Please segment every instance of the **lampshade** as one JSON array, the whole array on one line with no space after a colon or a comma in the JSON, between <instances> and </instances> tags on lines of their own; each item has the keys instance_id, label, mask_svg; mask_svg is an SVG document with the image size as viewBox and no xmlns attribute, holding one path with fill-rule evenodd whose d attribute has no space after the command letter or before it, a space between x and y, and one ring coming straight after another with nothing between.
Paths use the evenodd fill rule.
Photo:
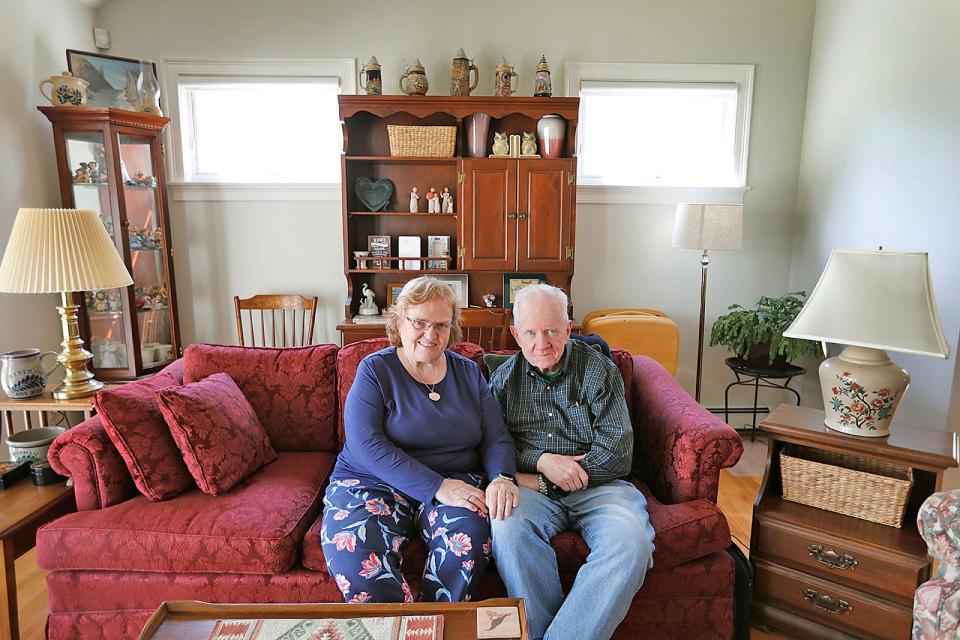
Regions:
<instances>
[{"instance_id":1,"label":"lampshade","mask_svg":"<svg viewBox=\"0 0 960 640\"><path fill-rule=\"evenodd\" d=\"M695 204L681 203L677 205L672 246L678 248L709 250L735 250L741 248L742 217L742 205L722 204Z\"/></svg>"},{"instance_id":2,"label":"lampshade","mask_svg":"<svg viewBox=\"0 0 960 640\"><path fill-rule=\"evenodd\" d=\"M12 293L58 293L97 290L124 287L134 283L97 213L90 210L20 208L0 267L0 291Z\"/></svg>"},{"instance_id":3,"label":"lampshade","mask_svg":"<svg viewBox=\"0 0 960 640\"><path fill-rule=\"evenodd\" d=\"M815 288L805 305L783 336L943 358L949 357L949 348L942 330L932 288L927 253L834 249Z\"/></svg>"}]
</instances>

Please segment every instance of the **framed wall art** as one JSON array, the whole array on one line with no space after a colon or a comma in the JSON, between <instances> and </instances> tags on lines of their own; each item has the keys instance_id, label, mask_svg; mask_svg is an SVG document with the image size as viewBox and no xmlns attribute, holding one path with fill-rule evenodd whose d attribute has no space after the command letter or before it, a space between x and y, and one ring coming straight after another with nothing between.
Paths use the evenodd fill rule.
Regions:
<instances>
[{"instance_id":1,"label":"framed wall art","mask_svg":"<svg viewBox=\"0 0 960 640\"><path fill-rule=\"evenodd\" d=\"M468 278L468 274L451 274L447 275L432 275L430 276L451 286L457 296L461 308L467 308L469 305Z\"/></svg>"},{"instance_id":2,"label":"framed wall art","mask_svg":"<svg viewBox=\"0 0 960 640\"><path fill-rule=\"evenodd\" d=\"M68 70L76 77L88 81L87 96L87 107L109 107L133 111L137 111L141 103L141 98L138 91L137 82L141 68L141 60L104 55L97 53L66 49ZM144 61L150 64L154 77L158 79L156 64L150 61Z\"/></svg>"},{"instance_id":3,"label":"framed wall art","mask_svg":"<svg viewBox=\"0 0 960 640\"><path fill-rule=\"evenodd\" d=\"M394 305L406 283L407 282L388 282L386 285L386 306L389 307Z\"/></svg>"},{"instance_id":4,"label":"framed wall art","mask_svg":"<svg viewBox=\"0 0 960 640\"><path fill-rule=\"evenodd\" d=\"M370 257L390 257L391 253L391 236L387 235L368 235L368 249ZM392 263L387 260L370 260L370 268L375 269L389 269Z\"/></svg>"},{"instance_id":5,"label":"framed wall art","mask_svg":"<svg viewBox=\"0 0 960 640\"><path fill-rule=\"evenodd\" d=\"M546 283L546 278L544 274L516 273L514 274L505 274L503 277L503 306L506 308L513 308L513 300L516 293L524 287L531 284Z\"/></svg>"}]
</instances>

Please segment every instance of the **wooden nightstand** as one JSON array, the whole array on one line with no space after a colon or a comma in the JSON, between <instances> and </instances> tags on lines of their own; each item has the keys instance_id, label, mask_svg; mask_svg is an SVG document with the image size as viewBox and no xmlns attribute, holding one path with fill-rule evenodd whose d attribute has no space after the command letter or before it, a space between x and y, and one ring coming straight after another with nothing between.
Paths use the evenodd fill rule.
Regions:
<instances>
[{"instance_id":1,"label":"wooden nightstand","mask_svg":"<svg viewBox=\"0 0 960 640\"><path fill-rule=\"evenodd\" d=\"M862 438L831 431L823 423L823 411L782 404L761 423L760 428L769 434L768 456L764 477L754 506L749 555L757 570L751 619L753 625L773 627L802 638L835 638L852 636L860 638L909 638L915 587L929 578L932 565L914 522L922 500L941 489L944 469L956 466L957 434L895 425L887 438ZM880 460L913 468L914 484L909 495L902 528L891 527L783 500L779 454L788 443Z\"/></svg>"}]
</instances>

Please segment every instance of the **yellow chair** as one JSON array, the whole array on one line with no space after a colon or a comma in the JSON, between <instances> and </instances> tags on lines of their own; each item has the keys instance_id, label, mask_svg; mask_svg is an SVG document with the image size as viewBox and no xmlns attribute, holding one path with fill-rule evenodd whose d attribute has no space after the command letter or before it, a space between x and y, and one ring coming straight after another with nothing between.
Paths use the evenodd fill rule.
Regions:
<instances>
[{"instance_id":1,"label":"yellow chair","mask_svg":"<svg viewBox=\"0 0 960 640\"><path fill-rule=\"evenodd\" d=\"M596 335L604 339L610 347L622 349L633 355L645 355L657 360L672 376L676 371L679 353L679 327L674 321L661 312L650 310L630 310L622 309L610 314L600 315L587 314L582 326L582 333Z\"/></svg>"},{"instance_id":2,"label":"yellow chair","mask_svg":"<svg viewBox=\"0 0 960 640\"><path fill-rule=\"evenodd\" d=\"M657 316L664 317L668 317L667 314L661 311L652 309L630 308L605 308L589 312L583 319L581 324L585 325L590 321L595 318L613 315L628 315L632 314Z\"/></svg>"}]
</instances>

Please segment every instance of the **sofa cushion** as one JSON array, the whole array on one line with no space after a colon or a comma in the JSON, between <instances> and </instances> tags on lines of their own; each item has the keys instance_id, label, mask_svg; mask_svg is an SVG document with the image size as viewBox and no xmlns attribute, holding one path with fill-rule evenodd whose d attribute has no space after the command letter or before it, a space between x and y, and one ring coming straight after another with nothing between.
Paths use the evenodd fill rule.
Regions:
<instances>
[{"instance_id":1,"label":"sofa cushion","mask_svg":"<svg viewBox=\"0 0 960 640\"><path fill-rule=\"evenodd\" d=\"M299 348L261 348L200 344L192 344L185 351L184 383L194 382L215 373L222 372L230 375L253 407L277 451L325 451L336 453L339 448L336 429L337 410L336 357L338 348L333 345L315 345Z\"/></svg>"},{"instance_id":2,"label":"sofa cushion","mask_svg":"<svg viewBox=\"0 0 960 640\"><path fill-rule=\"evenodd\" d=\"M182 384L183 362L179 360L152 377L127 384L106 388L95 397L95 405L107 434L123 459L139 491L151 501L163 500L175 496L195 484L159 409L155 395L158 390Z\"/></svg>"},{"instance_id":3,"label":"sofa cushion","mask_svg":"<svg viewBox=\"0 0 960 640\"><path fill-rule=\"evenodd\" d=\"M186 465L200 489L206 493L216 495L227 492L242 479L276 459L277 455L257 415L229 374L217 373L194 383L162 389L157 392L158 404Z\"/></svg>"},{"instance_id":4,"label":"sofa cushion","mask_svg":"<svg viewBox=\"0 0 960 640\"><path fill-rule=\"evenodd\" d=\"M656 533L654 541L655 551L653 556L654 568L660 570L687 562L726 549L731 541L728 525L722 513L714 504L702 499L674 505L663 505L650 495L646 488L640 485L647 499L650 518ZM551 542L558 559L558 567L561 574L576 573L585 562L590 550L579 534L572 531L566 531L554 537ZM318 517L304 536L302 564L305 568L327 572L319 537L322 518ZM403 566L405 570L420 571L426 560L426 545L417 537L407 544L403 552Z\"/></svg>"},{"instance_id":5,"label":"sofa cushion","mask_svg":"<svg viewBox=\"0 0 960 640\"><path fill-rule=\"evenodd\" d=\"M194 488L164 502L152 503L140 496L105 509L70 514L42 527L37 533L37 563L45 569L146 571L155 572L272 574L286 572L296 563L304 533L317 517L322 505L322 491L335 459L334 455L321 452L288 452L280 454L277 460L243 481L227 494L214 497Z\"/></svg>"},{"instance_id":6,"label":"sofa cushion","mask_svg":"<svg viewBox=\"0 0 960 640\"><path fill-rule=\"evenodd\" d=\"M348 393L355 379L358 366L363 359L368 355L389 347L389 341L386 337L367 339L348 344L339 350L336 366L338 386L338 394L339 406L343 407ZM483 359L484 353L482 347L473 343L465 342L460 342L451 347L451 351L469 359L476 363L482 371L486 368ZM342 411L338 417L338 436L341 442L345 441Z\"/></svg>"}]
</instances>

